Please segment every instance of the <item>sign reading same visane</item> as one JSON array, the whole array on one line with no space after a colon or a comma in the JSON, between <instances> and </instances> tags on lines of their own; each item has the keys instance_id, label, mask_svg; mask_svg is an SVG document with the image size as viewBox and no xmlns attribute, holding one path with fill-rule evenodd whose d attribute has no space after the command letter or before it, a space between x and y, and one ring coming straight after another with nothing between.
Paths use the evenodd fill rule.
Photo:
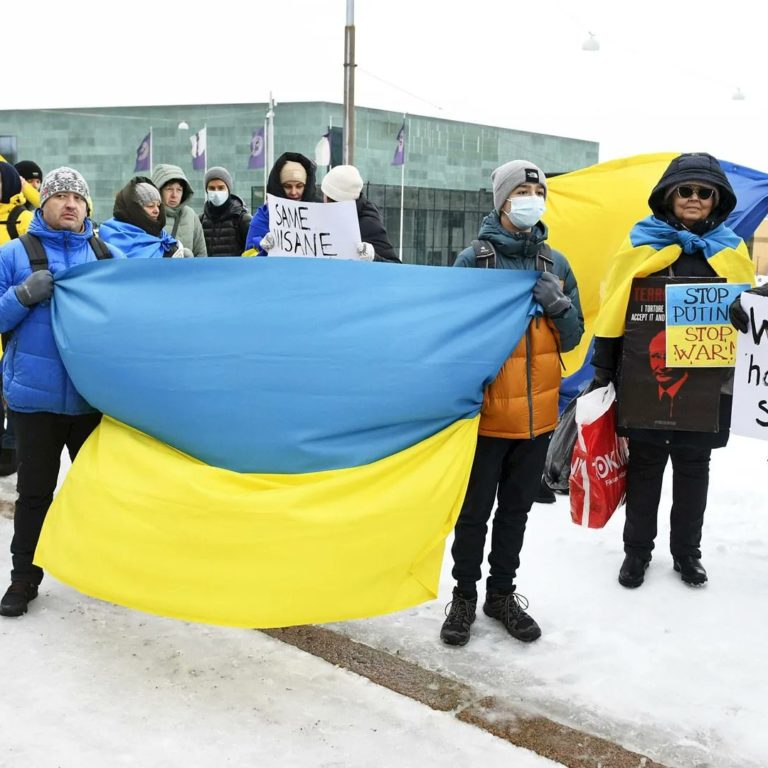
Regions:
<instances>
[{"instance_id":1,"label":"sign reading same visane","mask_svg":"<svg viewBox=\"0 0 768 768\"><path fill-rule=\"evenodd\" d=\"M357 247L361 240L356 206L353 201L322 203L298 201L267 195L271 235L275 237L275 247L269 250L270 256L280 256L343 259L359 259Z\"/></svg>"}]
</instances>

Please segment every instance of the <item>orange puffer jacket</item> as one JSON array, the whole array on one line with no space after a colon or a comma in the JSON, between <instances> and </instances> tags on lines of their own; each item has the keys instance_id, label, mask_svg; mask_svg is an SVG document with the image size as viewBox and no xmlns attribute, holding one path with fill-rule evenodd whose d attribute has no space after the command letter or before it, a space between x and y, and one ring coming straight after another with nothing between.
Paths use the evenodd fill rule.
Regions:
<instances>
[{"instance_id":1,"label":"orange puffer jacket","mask_svg":"<svg viewBox=\"0 0 768 768\"><path fill-rule=\"evenodd\" d=\"M486 388L478 433L484 436L512 439L530 439L555 429L558 419L558 397L561 380L561 363L559 351L559 335L553 323L545 317L535 317L531 321L525 334L512 354L506 361L494 381Z\"/></svg>"}]
</instances>

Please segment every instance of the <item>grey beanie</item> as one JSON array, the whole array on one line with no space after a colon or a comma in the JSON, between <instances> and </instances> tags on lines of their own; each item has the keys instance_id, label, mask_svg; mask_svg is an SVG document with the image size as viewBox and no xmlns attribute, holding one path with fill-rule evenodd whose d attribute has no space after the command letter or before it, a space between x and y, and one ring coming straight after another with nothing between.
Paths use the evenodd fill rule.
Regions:
<instances>
[{"instance_id":1,"label":"grey beanie","mask_svg":"<svg viewBox=\"0 0 768 768\"><path fill-rule=\"evenodd\" d=\"M209 182L209 181L217 179L222 180L226 185L230 194L233 192L233 181L231 175L226 168L217 166L209 169L204 176L204 186L206 190Z\"/></svg>"},{"instance_id":2,"label":"grey beanie","mask_svg":"<svg viewBox=\"0 0 768 768\"><path fill-rule=\"evenodd\" d=\"M42 208L47 200L52 196L59 193L71 192L80 196L89 203L89 189L82 175L76 170L66 166L62 166L51 171L44 177L40 190L40 207Z\"/></svg>"},{"instance_id":3,"label":"grey beanie","mask_svg":"<svg viewBox=\"0 0 768 768\"><path fill-rule=\"evenodd\" d=\"M494 170L491 174L493 189L494 206L496 211L500 211L512 191L518 186L525 183L541 184L544 188L545 198L547 193L547 184L545 174L534 164L525 160L515 160L506 163Z\"/></svg>"},{"instance_id":4,"label":"grey beanie","mask_svg":"<svg viewBox=\"0 0 768 768\"><path fill-rule=\"evenodd\" d=\"M160 193L154 185L146 182L140 182L135 185L136 200L140 205L145 206L155 202L160 204L161 200Z\"/></svg>"}]
</instances>

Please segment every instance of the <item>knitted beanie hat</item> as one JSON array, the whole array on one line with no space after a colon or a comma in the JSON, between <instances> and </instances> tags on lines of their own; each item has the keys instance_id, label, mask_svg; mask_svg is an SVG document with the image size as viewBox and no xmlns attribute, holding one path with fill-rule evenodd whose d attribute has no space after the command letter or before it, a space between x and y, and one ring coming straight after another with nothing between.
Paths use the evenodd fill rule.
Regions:
<instances>
[{"instance_id":1,"label":"knitted beanie hat","mask_svg":"<svg viewBox=\"0 0 768 768\"><path fill-rule=\"evenodd\" d=\"M149 205L151 203L161 203L161 198L160 193L154 185L146 182L138 182L135 186L136 201L143 206Z\"/></svg>"},{"instance_id":2,"label":"knitted beanie hat","mask_svg":"<svg viewBox=\"0 0 768 768\"><path fill-rule=\"evenodd\" d=\"M47 200L55 194L66 192L71 192L78 195L88 202L90 196L88 186L82 175L77 170L63 166L49 172L44 178L40 190L40 207L42 208Z\"/></svg>"},{"instance_id":3,"label":"knitted beanie hat","mask_svg":"<svg viewBox=\"0 0 768 768\"><path fill-rule=\"evenodd\" d=\"M233 181L230 173L226 168L217 166L209 169L204 177L204 187L207 188L209 181L218 179L224 182L231 195L233 188Z\"/></svg>"},{"instance_id":4,"label":"knitted beanie hat","mask_svg":"<svg viewBox=\"0 0 768 768\"><path fill-rule=\"evenodd\" d=\"M283 165L280 171L280 184L288 182L300 182L306 184L307 178L307 171L301 163L293 161L286 161Z\"/></svg>"},{"instance_id":5,"label":"knitted beanie hat","mask_svg":"<svg viewBox=\"0 0 768 768\"><path fill-rule=\"evenodd\" d=\"M26 180L34 179L38 179L42 181L43 175L42 171L39 165L32 161L24 160L16 163L15 167L21 177L22 177Z\"/></svg>"},{"instance_id":6,"label":"knitted beanie hat","mask_svg":"<svg viewBox=\"0 0 768 768\"><path fill-rule=\"evenodd\" d=\"M493 189L494 209L500 211L513 190L518 186L525 183L541 184L544 188L546 198L547 188L546 178L540 168L527 160L513 160L495 169L491 174Z\"/></svg>"},{"instance_id":7,"label":"knitted beanie hat","mask_svg":"<svg viewBox=\"0 0 768 768\"><path fill-rule=\"evenodd\" d=\"M335 201L348 201L358 199L362 190L364 182L357 168L351 165L340 165L332 168L326 175L321 184L321 190L327 197Z\"/></svg>"}]
</instances>

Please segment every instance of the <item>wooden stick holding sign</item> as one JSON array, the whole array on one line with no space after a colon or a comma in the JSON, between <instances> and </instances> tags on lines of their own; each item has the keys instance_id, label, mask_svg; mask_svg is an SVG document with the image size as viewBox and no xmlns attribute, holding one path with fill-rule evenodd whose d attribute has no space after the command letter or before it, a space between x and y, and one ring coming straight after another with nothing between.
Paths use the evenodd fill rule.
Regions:
<instances>
[{"instance_id":1,"label":"wooden stick holding sign","mask_svg":"<svg viewBox=\"0 0 768 768\"><path fill-rule=\"evenodd\" d=\"M356 207L353 201L326 203L298 201L267 195L271 235L275 238L275 246L269 252L270 256L348 259L359 259L357 247L361 239Z\"/></svg>"},{"instance_id":2,"label":"wooden stick holding sign","mask_svg":"<svg viewBox=\"0 0 768 768\"><path fill-rule=\"evenodd\" d=\"M731 429L734 433L768 440L768 297L761 297L745 292L741 297L741 305L749 317L749 329L746 334L738 333L737 354L734 383L732 417Z\"/></svg>"}]
</instances>

